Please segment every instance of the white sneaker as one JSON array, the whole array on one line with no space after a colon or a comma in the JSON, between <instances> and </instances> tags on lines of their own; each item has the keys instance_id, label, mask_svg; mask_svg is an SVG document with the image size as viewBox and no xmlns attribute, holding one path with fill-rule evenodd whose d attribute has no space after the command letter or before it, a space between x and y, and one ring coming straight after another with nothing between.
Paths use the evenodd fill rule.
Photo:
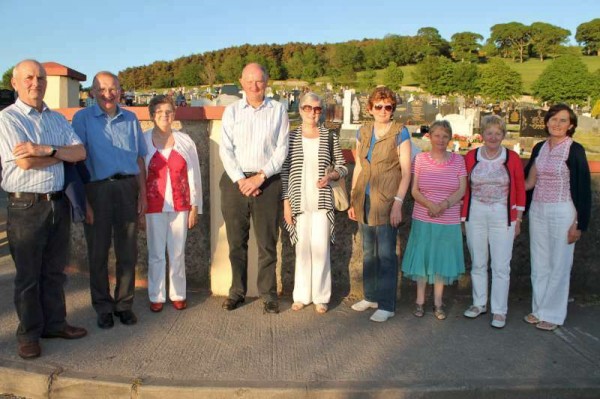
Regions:
<instances>
[{"instance_id":1,"label":"white sneaker","mask_svg":"<svg viewBox=\"0 0 600 399\"><path fill-rule=\"evenodd\" d=\"M484 314L488 311L485 305L480 307L473 305L472 305L464 312L464 316L468 318L475 318L482 314Z\"/></svg>"},{"instance_id":2,"label":"white sneaker","mask_svg":"<svg viewBox=\"0 0 600 399\"><path fill-rule=\"evenodd\" d=\"M390 318L395 316L395 314L396 313L383 310L376 310L370 318L371 321L378 322L384 322L388 320Z\"/></svg>"},{"instance_id":3,"label":"white sneaker","mask_svg":"<svg viewBox=\"0 0 600 399\"><path fill-rule=\"evenodd\" d=\"M361 300L350 307L354 310L361 312L371 308L375 309L379 308L377 302L372 302L365 300Z\"/></svg>"}]
</instances>

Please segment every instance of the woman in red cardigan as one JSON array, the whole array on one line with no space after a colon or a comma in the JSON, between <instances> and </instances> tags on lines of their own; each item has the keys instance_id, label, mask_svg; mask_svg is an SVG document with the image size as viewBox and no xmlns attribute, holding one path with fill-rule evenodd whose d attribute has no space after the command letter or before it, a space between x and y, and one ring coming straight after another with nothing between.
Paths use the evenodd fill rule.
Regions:
<instances>
[{"instance_id":1,"label":"woman in red cardigan","mask_svg":"<svg viewBox=\"0 0 600 399\"><path fill-rule=\"evenodd\" d=\"M492 315L491 327L503 328L506 322L507 306L510 278L510 265L514 238L519 234L522 215L525 208L526 199L523 166L518 154L505 148L501 144L506 134L505 122L497 116L491 115L483 119L481 128L484 145L467 153L465 159L468 175L468 182L462 209L462 218L465 223L467 242L472 262L471 274L473 294L473 304L464 313L464 317L475 318L487 312L488 288L488 261L491 254L492 286L490 303Z\"/></svg>"}]
</instances>

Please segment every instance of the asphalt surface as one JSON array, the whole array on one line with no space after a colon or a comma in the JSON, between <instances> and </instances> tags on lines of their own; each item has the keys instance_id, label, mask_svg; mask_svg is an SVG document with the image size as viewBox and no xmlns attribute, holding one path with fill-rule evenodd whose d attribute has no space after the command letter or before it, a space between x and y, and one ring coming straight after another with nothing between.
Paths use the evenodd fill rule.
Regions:
<instances>
[{"instance_id":1,"label":"asphalt surface","mask_svg":"<svg viewBox=\"0 0 600 399\"><path fill-rule=\"evenodd\" d=\"M528 299L511 298L507 326L502 330L491 329L489 313L471 321L461 315L470 302L470 297L458 297L449 289L445 296L449 318L442 322L433 317L429 300L425 317L419 320L412 315L413 287L405 289L394 318L380 324L369 321L370 312L358 313L350 309L351 300L333 300L328 314L318 316L312 306L297 312L291 311L291 298L281 298L282 312L277 315L263 314L261 300L251 300L233 312L221 310L222 299L199 292L188 292L188 310L178 311L168 304L160 314L149 311L146 290L137 290L134 308L140 322L134 326L124 326L117 321L111 330L99 330L91 304L87 275L75 274L69 276L66 292L69 323L87 328L89 335L81 340L42 339L42 357L25 361L17 355L15 334L17 319L12 300L14 272L4 232L0 232L0 291L5 299L0 304L0 397L51 398L435 398L600 398L600 304L570 303L567 324L554 332L542 332L521 321L531 306Z\"/></svg>"}]
</instances>

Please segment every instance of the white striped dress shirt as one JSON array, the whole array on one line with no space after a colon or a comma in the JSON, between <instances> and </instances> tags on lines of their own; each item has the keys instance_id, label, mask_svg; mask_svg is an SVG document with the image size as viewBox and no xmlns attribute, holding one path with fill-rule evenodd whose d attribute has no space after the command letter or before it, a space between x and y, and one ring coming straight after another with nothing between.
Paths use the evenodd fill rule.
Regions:
<instances>
[{"instance_id":1,"label":"white striped dress shirt","mask_svg":"<svg viewBox=\"0 0 600 399\"><path fill-rule=\"evenodd\" d=\"M280 173L284 161L287 155L289 130L289 122L286 109L282 104L269 98L265 98L264 102L257 108L250 106L244 98L227 106L222 116L222 132L220 148L220 156L226 172L234 183L245 177L244 172L257 172L262 170L267 177Z\"/></svg>"},{"instance_id":2,"label":"white striped dress shirt","mask_svg":"<svg viewBox=\"0 0 600 399\"><path fill-rule=\"evenodd\" d=\"M64 190L64 167L62 162L43 168L24 170L17 166L12 151L18 143L27 141L37 144L61 146L81 144L81 142L64 116L50 109L44 104L41 113L18 99L15 103L0 112L0 155L2 162L2 188L7 192L21 192L46 193Z\"/></svg>"}]
</instances>

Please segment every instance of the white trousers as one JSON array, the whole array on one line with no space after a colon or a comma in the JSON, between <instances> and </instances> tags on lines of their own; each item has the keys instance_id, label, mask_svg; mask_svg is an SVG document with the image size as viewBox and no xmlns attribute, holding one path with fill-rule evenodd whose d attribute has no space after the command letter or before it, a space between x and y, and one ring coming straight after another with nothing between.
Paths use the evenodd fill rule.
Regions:
<instances>
[{"instance_id":1,"label":"white trousers","mask_svg":"<svg viewBox=\"0 0 600 399\"><path fill-rule=\"evenodd\" d=\"M491 254L492 285L490 302L492 313L506 315L510 281L510 268L515 230L515 223L508 224L506 204L486 204L472 199L469 221L465 223L467 242L472 261L472 268L471 273L473 297L473 305L480 307L487 305L488 295L488 262Z\"/></svg>"},{"instance_id":2,"label":"white trousers","mask_svg":"<svg viewBox=\"0 0 600 399\"><path fill-rule=\"evenodd\" d=\"M311 303L320 304L326 304L330 302L331 291L330 246L330 225L326 209L312 212L304 212L296 217L296 228L298 236L296 247L295 281L293 293L293 300L307 305Z\"/></svg>"},{"instance_id":3,"label":"white trousers","mask_svg":"<svg viewBox=\"0 0 600 399\"><path fill-rule=\"evenodd\" d=\"M165 303L166 299L166 262L165 249L167 250L169 261L169 297L171 301L181 301L186 299L185 249L188 226L188 211L181 212L167 212L146 214L146 220L147 226L146 230L148 251L148 294L151 302Z\"/></svg>"},{"instance_id":4,"label":"white trousers","mask_svg":"<svg viewBox=\"0 0 600 399\"><path fill-rule=\"evenodd\" d=\"M560 325L564 323L567 312L571 268L572 268L575 244L568 244L568 230L575 220L576 212L572 202L556 203L543 203L532 201L530 213L530 241L531 263L531 278L533 291L532 306L532 313L540 320Z\"/></svg>"}]
</instances>

